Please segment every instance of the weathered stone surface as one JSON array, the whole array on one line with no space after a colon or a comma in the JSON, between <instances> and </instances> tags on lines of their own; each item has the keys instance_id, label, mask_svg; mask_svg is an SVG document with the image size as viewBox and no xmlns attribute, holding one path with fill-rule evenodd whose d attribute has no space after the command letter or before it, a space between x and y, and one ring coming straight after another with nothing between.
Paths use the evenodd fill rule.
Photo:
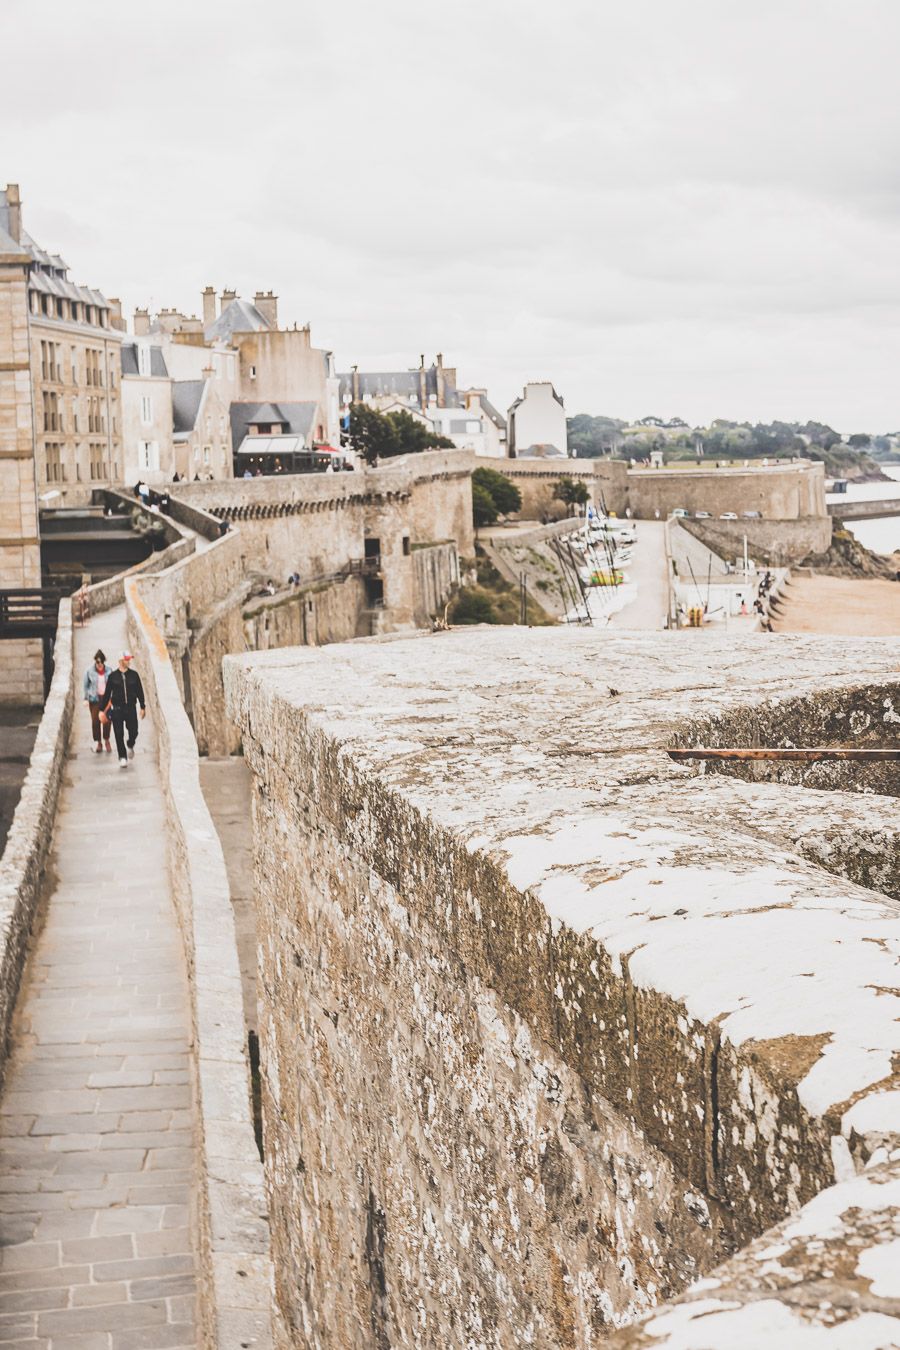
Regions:
<instances>
[{"instance_id":1,"label":"weathered stone surface","mask_svg":"<svg viewBox=\"0 0 900 1350\"><path fill-rule=\"evenodd\" d=\"M189 974L194 1079L200 1119L197 1155L200 1335L202 1343L222 1347L236 1345L234 1327L244 1327L244 1344L262 1350L271 1342L268 1231L262 1199L262 1175L253 1132L240 977L227 877L221 847L200 789L196 743L155 612L164 626L165 605L189 613L192 596L211 597L218 579L233 577L240 566L240 539L235 531L158 578L126 583L131 636L151 702L157 710L159 755L168 837L168 864ZM178 1074L175 1081L154 1079L154 1101L144 1100L145 1088L106 1088L99 1095L130 1099L121 1108L151 1120L155 1107L171 1108L171 1124L192 1097ZM150 1180L163 1188L189 1160L184 1148L149 1150L147 1164ZM247 1294L234 1306L231 1273L235 1254L246 1256L255 1273ZM185 1229L194 1218L182 1204L165 1205L159 1222L145 1232ZM136 1237L139 1253L178 1251L163 1244L142 1246ZM223 1129L232 1128L227 1158L218 1152ZM165 1036L165 1016L157 1012L154 1023ZM181 1272L147 1270L148 1279ZM96 1232L114 1232L111 1220ZM161 1253L159 1263L177 1259Z\"/></svg>"},{"instance_id":2,"label":"weathered stone surface","mask_svg":"<svg viewBox=\"0 0 900 1350\"><path fill-rule=\"evenodd\" d=\"M893 740L894 644L881 642L616 640L597 633L506 630L268 654L225 662L226 693L253 771L266 1159L280 1307L299 1344L587 1345L796 1209L836 1178L900 1142L893 1064L900 1042L892 998L900 911L894 901L814 864L802 838L813 830L852 828L863 807L870 829L892 830L896 804L886 797L705 775L670 761L663 747L765 698L771 727L798 697L844 707L851 741L859 699L880 711L878 735Z\"/></svg>"}]
</instances>

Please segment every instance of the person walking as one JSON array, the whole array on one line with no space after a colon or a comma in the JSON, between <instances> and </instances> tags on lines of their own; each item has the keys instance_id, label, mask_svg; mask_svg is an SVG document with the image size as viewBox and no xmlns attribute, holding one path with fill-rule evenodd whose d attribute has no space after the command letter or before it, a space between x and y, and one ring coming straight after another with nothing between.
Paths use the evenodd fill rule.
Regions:
<instances>
[{"instance_id":1,"label":"person walking","mask_svg":"<svg viewBox=\"0 0 900 1350\"><path fill-rule=\"evenodd\" d=\"M146 710L144 692L140 677L130 664L133 658L131 652L123 651L118 658L118 668L110 674L106 687L106 701L102 711L111 722L115 736L120 768L127 768L128 758L133 758L135 744L138 734L138 704L140 708L140 719L144 718Z\"/></svg>"},{"instance_id":2,"label":"person walking","mask_svg":"<svg viewBox=\"0 0 900 1350\"><path fill-rule=\"evenodd\" d=\"M106 701L106 690L111 671L107 666L103 651L99 649L94 656L93 664L86 670L83 681L84 702L90 711L93 743L92 752L101 755L105 747L106 752L111 752L110 735L110 725L109 721L101 722L100 717L101 708Z\"/></svg>"}]
</instances>

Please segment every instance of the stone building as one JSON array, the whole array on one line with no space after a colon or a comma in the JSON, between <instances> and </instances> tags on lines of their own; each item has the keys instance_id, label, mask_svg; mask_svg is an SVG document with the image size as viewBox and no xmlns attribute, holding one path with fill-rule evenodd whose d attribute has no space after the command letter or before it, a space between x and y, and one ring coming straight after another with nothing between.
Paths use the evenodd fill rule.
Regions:
<instances>
[{"instance_id":1,"label":"stone building","mask_svg":"<svg viewBox=\"0 0 900 1350\"><path fill-rule=\"evenodd\" d=\"M567 454L567 424L563 401L549 381L526 383L522 397L514 401L509 410L509 454L514 457L553 453Z\"/></svg>"},{"instance_id":2,"label":"stone building","mask_svg":"<svg viewBox=\"0 0 900 1350\"><path fill-rule=\"evenodd\" d=\"M506 454L507 422L488 400L486 389L474 387L467 390L457 388L456 368L444 366L442 354L438 354L433 364L427 369L422 355L419 367L403 371L361 372L357 367L339 376L342 417L346 419L351 404L363 402L381 412L406 411L431 428L436 434L450 439L456 448L471 450L480 455L503 458Z\"/></svg>"},{"instance_id":3,"label":"stone building","mask_svg":"<svg viewBox=\"0 0 900 1350\"><path fill-rule=\"evenodd\" d=\"M140 478L153 485L170 482L174 474L173 405L172 385L161 344L143 339L123 342L121 350L121 393L123 428L123 481L130 485Z\"/></svg>"},{"instance_id":4,"label":"stone building","mask_svg":"<svg viewBox=\"0 0 900 1350\"><path fill-rule=\"evenodd\" d=\"M0 220L0 589L34 588L40 585L41 571L37 505L37 485L31 393L28 307L28 278L32 260L30 252L19 240L18 190L10 187L4 197L5 211ZM39 703L42 696L41 643L35 640L6 640L0 646L0 703ZM15 234L10 233L5 224L11 224Z\"/></svg>"},{"instance_id":5,"label":"stone building","mask_svg":"<svg viewBox=\"0 0 900 1350\"><path fill-rule=\"evenodd\" d=\"M158 344L171 384L172 422L170 455L164 476L171 481L175 473L187 481L232 478L239 443L232 439L233 408L301 404L313 412L304 420L307 445L339 443L338 383L331 353L312 346L310 327L278 328L277 295L257 291L253 302L241 299L233 290L224 290L218 300L214 288L206 287L202 295L202 317L185 315L174 309L163 309L152 319L147 309L136 310L134 323L136 343ZM128 397L139 400L149 396L133 375ZM129 462L138 462L143 450L129 450ZM133 409L128 424L134 426Z\"/></svg>"},{"instance_id":6,"label":"stone building","mask_svg":"<svg viewBox=\"0 0 900 1350\"><path fill-rule=\"evenodd\" d=\"M86 488L121 480L123 471L120 377L121 312L117 300L107 300L101 292L71 282L65 260L42 249L24 229L19 188L11 184L0 195L0 229L28 256L27 283L27 316L31 387L34 411L33 446L38 487L78 499Z\"/></svg>"}]
</instances>

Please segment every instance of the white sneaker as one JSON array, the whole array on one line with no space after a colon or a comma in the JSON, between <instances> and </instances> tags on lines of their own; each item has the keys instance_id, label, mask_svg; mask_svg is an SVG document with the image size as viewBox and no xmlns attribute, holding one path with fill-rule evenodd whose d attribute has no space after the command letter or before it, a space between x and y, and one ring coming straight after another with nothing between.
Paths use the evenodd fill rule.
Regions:
<instances>
[{"instance_id":1,"label":"white sneaker","mask_svg":"<svg viewBox=\"0 0 900 1350\"><path fill-rule=\"evenodd\" d=\"M119 768L128 768L128 762L126 758L123 757L119 759Z\"/></svg>"}]
</instances>

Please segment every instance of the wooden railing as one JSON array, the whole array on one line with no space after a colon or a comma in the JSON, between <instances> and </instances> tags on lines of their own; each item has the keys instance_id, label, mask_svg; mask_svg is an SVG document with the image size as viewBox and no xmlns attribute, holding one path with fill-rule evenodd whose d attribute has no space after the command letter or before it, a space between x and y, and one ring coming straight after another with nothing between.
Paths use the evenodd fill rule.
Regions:
<instances>
[{"instance_id":1,"label":"wooden railing","mask_svg":"<svg viewBox=\"0 0 900 1350\"><path fill-rule=\"evenodd\" d=\"M0 639L43 638L53 636L56 630L61 592L58 588L22 588L18 589L0 589Z\"/></svg>"}]
</instances>

